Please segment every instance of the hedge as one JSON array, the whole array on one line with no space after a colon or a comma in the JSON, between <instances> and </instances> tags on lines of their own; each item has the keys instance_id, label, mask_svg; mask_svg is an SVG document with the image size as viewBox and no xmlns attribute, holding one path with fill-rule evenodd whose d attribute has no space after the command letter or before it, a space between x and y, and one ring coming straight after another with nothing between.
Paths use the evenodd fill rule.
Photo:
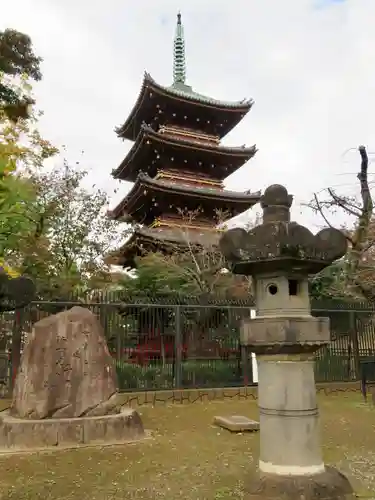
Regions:
<instances>
[{"instance_id":1,"label":"hedge","mask_svg":"<svg viewBox=\"0 0 375 500\"><path fill-rule=\"evenodd\" d=\"M191 360L181 363L181 388L194 388L239 386L244 384L243 376L236 360L222 361L224 360L198 361ZM170 389L174 388L174 381L173 364L166 364L163 368L162 364L156 364L144 366L122 362L117 362L116 364L120 391L136 390L147 390ZM349 379L347 355L334 354L327 351L322 353L317 357L315 367L316 382L348 381ZM375 369L373 365L368 367L367 379L375 381ZM361 361L367 358L361 355Z\"/></svg>"},{"instance_id":2,"label":"hedge","mask_svg":"<svg viewBox=\"0 0 375 500\"><path fill-rule=\"evenodd\" d=\"M239 371L237 360L229 361L216 360L214 361L189 361L181 363L181 386L185 388L194 387L212 387L238 385L243 385L242 375ZM116 366L118 377L119 387L121 391L132 390L143 390L172 389L174 386L174 381L173 364L159 365L152 365L144 366L121 362L117 362Z\"/></svg>"}]
</instances>

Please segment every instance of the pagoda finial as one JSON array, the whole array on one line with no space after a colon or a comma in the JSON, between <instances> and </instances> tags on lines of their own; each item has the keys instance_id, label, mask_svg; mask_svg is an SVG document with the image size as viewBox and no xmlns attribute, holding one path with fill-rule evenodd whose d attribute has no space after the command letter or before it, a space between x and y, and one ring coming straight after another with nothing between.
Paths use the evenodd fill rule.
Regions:
<instances>
[{"instance_id":1,"label":"pagoda finial","mask_svg":"<svg viewBox=\"0 0 375 500\"><path fill-rule=\"evenodd\" d=\"M173 84L185 84L186 76L185 46L184 33L183 26L181 20L181 14L182 13L178 12L177 17L177 23L174 41L173 62Z\"/></svg>"}]
</instances>

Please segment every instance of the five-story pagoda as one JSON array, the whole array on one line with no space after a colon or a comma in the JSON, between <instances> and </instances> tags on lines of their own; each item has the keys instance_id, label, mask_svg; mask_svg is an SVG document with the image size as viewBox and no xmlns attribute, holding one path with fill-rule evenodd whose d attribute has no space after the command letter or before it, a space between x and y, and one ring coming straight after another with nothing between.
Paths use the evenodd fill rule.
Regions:
<instances>
[{"instance_id":1,"label":"five-story pagoda","mask_svg":"<svg viewBox=\"0 0 375 500\"><path fill-rule=\"evenodd\" d=\"M167 88L155 82L149 74L145 73L141 90L137 100L125 123L115 131L120 138L135 141L124 160L112 173L115 179L135 182L128 195L109 213L114 219L137 223L138 227L127 242L116 253L116 263L125 267L134 266L134 257L148 251L167 250L177 246L182 248L188 244L214 244L218 238L217 225L220 217L231 218L247 210L259 201L260 193L225 191L222 181L255 155L256 147L227 147L220 144L220 140L237 125L252 107L253 101L227 102L216 100L196 93L186 83L185 49L184 32L179 13L174 41L173 84Z\"/></svg>"}]
</instances>

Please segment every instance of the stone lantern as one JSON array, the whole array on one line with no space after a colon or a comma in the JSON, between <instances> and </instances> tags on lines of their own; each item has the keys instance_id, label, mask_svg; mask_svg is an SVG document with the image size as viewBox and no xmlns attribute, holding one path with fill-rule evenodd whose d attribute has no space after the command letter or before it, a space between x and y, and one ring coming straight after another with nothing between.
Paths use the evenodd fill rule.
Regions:
<instances>
[{"instance_id":1,"label":"stone lantern","mask_svg":"<svg viewBox=\"0 0 375 500\"><path fill-rule=\"evenodd\" d=\"M324 465L319 438L317 402L314 374L314 352L330 342L329 319L311 316L307 277L320 271L345 254L347 247L346 239L340 231L333 229L325 229L314 235L305 227L290 221L290 209L293 199L281 184L268 187L261 198L261 206L263 210L263 223L248 232L238 228L227 231L220 240L220 247L233 273L253 276L257 316L243 322L241 329L241 343L258 356L258 399L260 418L260 446L259 473L248 486L246 498L330 499L347 497L353 494L349 481L335 469Z\"/></svg>"}]
</instances>

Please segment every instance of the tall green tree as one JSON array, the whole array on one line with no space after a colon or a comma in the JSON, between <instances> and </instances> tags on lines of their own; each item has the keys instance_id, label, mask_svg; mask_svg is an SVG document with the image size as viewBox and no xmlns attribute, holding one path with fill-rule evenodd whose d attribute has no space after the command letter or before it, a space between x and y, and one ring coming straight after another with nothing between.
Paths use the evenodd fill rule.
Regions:
<instances>
[{"instance_id":1,"label":"tall green tree","mask_svg":"<svg viewBox=\"0 0 375 500\"><path fill-rule=\"evenodd\" d=\"M29 92L23 92L21 87L16 88L12 84L17 77L27 78L38 82L42 77L40 66L42 59L35 54L32 44L31 38L27 35L12 29L7 29L0 32L0 106L6 114L9 119L16 121L21 118L26 120L30 115L30 106L35 103Z\"/></svg>"}]
</instances>

